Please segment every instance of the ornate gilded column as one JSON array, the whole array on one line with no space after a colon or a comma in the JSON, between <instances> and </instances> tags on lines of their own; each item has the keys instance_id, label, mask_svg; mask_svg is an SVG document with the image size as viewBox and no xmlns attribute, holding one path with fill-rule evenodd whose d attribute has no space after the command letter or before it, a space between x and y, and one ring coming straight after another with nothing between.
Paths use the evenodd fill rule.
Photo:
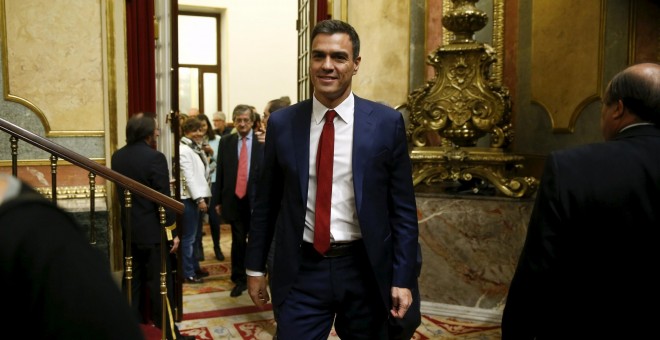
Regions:
<instances>
[{"instance_id":1,"label":"ornate gilded column","mask_svg":"<svg viewBox=\"0 0 660 340\"><path fill-rule=\"evenodd\" d=\"M487 14L475 7L476 0L452 0L454 7L443 16L443 26L454 34L448 44L440 46L427 57L427 63L435 68L435 77L409 95L407 104L410 114L407 133L412 149L411 156L413 163L413 180L417 190L421 192L466 192L513 197L523 197L533 194L538 182L535 178L517 176L515 172L522 167L523 157L505 152L515 137L511 122L511 103L508 91L492 74L493 66L497 61L495 50L491 46L474 40L474 33L484 27L488 20Z\"/></svg>"}]
</instances>

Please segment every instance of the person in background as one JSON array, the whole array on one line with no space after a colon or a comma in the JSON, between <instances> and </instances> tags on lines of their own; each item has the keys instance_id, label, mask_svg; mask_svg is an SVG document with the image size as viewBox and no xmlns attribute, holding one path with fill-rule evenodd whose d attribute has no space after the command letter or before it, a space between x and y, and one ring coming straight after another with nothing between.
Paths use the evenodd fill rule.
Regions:
<instances>
[{"instance_id":1,"label":"person in background","mask_svg":"<svg viewBox=\"0 0 660 340\"><path fill-rule=\"evenodd\" d=\"M265 141L265 130L263 127L262 121L260 116L256 111L252 114L255 118L255 120L252 128L255 135L255 138L258 142L263 144Z\"/></svg>"},{"instance_id":2,"label":"person in background","mask_svg":"<svg viewBox=\"0 0 660 340\"><path fill-rule=\"evenodd\" d=\"M110 272L108 259L103 257L99 251L91 246L78 222L69 214L42 196L32 188L15 177L0 174L0 264L0 285L5 293L3 299L9 309L2 319L9 325L3 331L3 339L102 339L112 340L119 339L133 340L145 339L138 321Z\"/></svg>"},{"instance_id":3,"label":"person in background","mask_svg":"<svg viewBox=\"0 0 660 340\"><path fill-rule=\"evenodd\" d=\"M263 143L265 142L265 139L267 127L267 123L271 113L290 105L290 103L282 99L275 99L270 101L269 101L264 109L263 116L260 127L263 132L258 135L258 140Z\"/></svg>"},{"instance_id":4,"label":"person in background","mask_svg":"<svg viewBox=\"0 0 660 340\"><path fill-rule=\"evenodd\" d=\"M639 310L639 305L657 306L660 302L657 292L657 244L660 234L660 64L644 63L630 66L614 76L604 92L601 111L601 128L605 141L550 153L547 157L536 200L528 226L526 239L510 286L502 319L502 339L650 339L656 336L657 313Z\"/></svg>"},{"instance_id":5,"label":"person in background","mask_svg":"<svg viewBox=\"0 0 660 340\"><path fill-rule=\"evenodd\" d=\"M232 127L226 125L226 117L225 113L219 111L213 114L213 124L216 135L223 136L223 135L231 133L232 129Z\"/></svg>"},{"instance_id":6,"label":"person in background","mask_svg":"<svg viewBox=\"0 0 660 340\"><path fill-rule=\"evenodd\" d=\"M207 151L206 154L209 161L211 184L211 192L212 194L209 202L208 202L210 209L207 210L209 227L212 239L215 258L219 261L224 261L225 259L220 246L220 226L221 222L220 217L214 208L218 204L216 203L217 195L214 194L215 190L215 182L216 178L215 173L217 165L217 158L219 143L222 137L215 133L215 131L208 128L204 129L204 125L210 126L210 121L206 115L199 115L200 120L203 120L202 125L202 129L205 133L203 147ZM199 250L203 255L203 249L201 237L199 237L199 242L198 246Z\"/></svg>"},{"instance_id":7,"label":"person in background","mask_svg":"<svg viewBox=\"0 0 660 340\"><path fill-rule=\"evenodd\" d=\"M267 123L271 113L290 105L290 101L286 101L280 98L269 101L266 105L264 109L263 115L262 124L263 133L258 136L259 142L265 143L265 139L267 130ZM274 244L277 238L273 237L268 255L267 264L267 276L272 277L273 256L274 250ZM276 306L273 306L274 319L277 320L277 310ZM272 292L272 280L269 280L268 283Z\"/></svg>"},{"instance_id":8,"label":"person in background","mask_svg":"<svg viewBox=\"0 0 660 340\"><path fill-rule=\"evenodd\" d=\"M352 26L340 20L324 20L315 25L311 35L310 78L314 87L313 98L279 110L269 117L261 176L257 184L257 200L253 210L246 262L249 295L256 306L263 307L270 299L265 275L268 253L276 232L272 281L273 304L277 309L277 338L282 339L327 339L333 324L339 337L349 339L387 339L389 331L388 318L402 319L413 304L411 291L417 282L418 228L416 204L412 180L412 166L408 153L404 122L401 114L392 108L355 96L351 89L352 78L357 72L361 61L359 37ZM331 142L335 151L329 154L317 151L322 133L325 147ZM329 155L329 165L318 166L317 156L324 162ZM317 190L318 185L328 185L329 189ZM317 201L326 201L325 205L316 205ZM320 177L330 181L316 181Z\"/></svg>"},{"instance_id":9,"label":"person in background","mask_svg":"<svg viewBox=\"0 0 660 340\"><path fill-rule=\"evenodd\" d=\"M204 162L209 171L209 186L210 186L211 176L214 174L216 166L213 147L211 147L209 143L211 139L215 139L215 134L211 128L211 122L205 114L199 114L194 117L200 121L202 136L195 140L195 141L204 152L205 155ZM208 213L209 213L207 208L207 213L202 213L199 223L194 245L194 256L199 261L205 261L205 256L203 246L202 238L205 234L203 227ZM209 275L208 270L200 266L200 276L205 277ZM208 207L209 206L211 197L205 199Z\"/></svg>"},{"instance_id":10,"label":"person in background","mask_svg":"<svg viewBox=\"0 0 660 340\"><path fill-rule=\"evenodd\" d=\"M265 131L267 128L268 119L269 119L271 114L276 111L283 108L290 106L290 102L286 101L282 99L274 99L270 101L269 101L264 109L262 122L262 126Z\"/></svg>"},{"instance_id":11,"label":"person in background","mask_svg":"<svg viewBox=\"0 0 660 340\"><path fill-rule=\"evenodd\" d=\"M187 115L190 117L196 116L200 114L200 113L199 109L195 107L191 107L188 111Z\"/></svg>"},{"instance_id":12,"label":"person in background","mask_svg":"<svg viewBox=\"0 0 660 340\"><path fill-rule=\"evenodd\" d=\"M161 324L163 307L160 293L161 249L161 237L164 227L160 222L159 204L138 195L132 195L131 221L131 245L124 244L124 250L130 246L133 266L133 276L130 287L123 287L132 291L132 306L137 316L147 315L155 326L168 333L167 339L182 337L176 325L168 323L165 327ZM126 145L112 154L111 165L113 170L169 197L171 197L169 171L165 155L151 147L157 141L159 130L153 113L139 113L129 119L126 128ZM117 186L116 189L120 204L122 215L121 219L124 233L128 232L124 223L126 219L124 188ZM172 275L166 275L167 296L170 301L174 300ZM179 239L176 228L173 232L172 246L168 251L174 255L179 247ZM166 210L165 226L173 225L176 217L173 211ZM148 307L142 303L142 290L148 291ZM170 256L166 256L167 273L171 272Z\"/></svg>"},{"instance_id":13,"label":"person in background","mask_svg":"<svg viewBox=\"0 0 660 340\"><path fill-rule=\"evenodd\" d=\"M220 141L216 183L219 205L215 207L230 224L232 233L231 264L232 268L231 279L235 285L230 294L232 298L240 295L247 289L245 265L245 248L250 230L250 222L251 212L254 205L255 189L255 183L260 171L262 155L262 144L256 141L252 127L254 123L255 115L250 106L241 104L236 106L233 112L233 119L238 133L224 136ZM245 155L245 168L243 173L240 166L243 155Z\"/></svg>"},{"instance_id":14,"label":"person in background","mask_svg":"<svg viewBox=\"0 0 660 340\"><path fill-rule=\"evenodd\" d=\"M194 284L203 282L202 277L208 276L208 271L203 271L194 255L194 244L202 213L206 213L208 206L205 200L211 195L209 183L209 170L204 161L206 157L205 153L195 141L202 139L202 125L199 119L189 118L184 123L182 127L184 135L181 139L179 152L181 172L181 198L184 204L184 209L182 245L182 262L184 282Z\"/></svg>"},{"instance_id":15,"label":"person in background","mask_svg":"<svg viewBox=\"0 0 660 340\"><path fill-rule=\"evenodd\" d=\"M281 96L279 99L283 101L286 105L286 106L290 106L292 102L291 101L290 97L288 96ZM273 112L276 110L271 111Z\"/></svg>"}]
</instances>

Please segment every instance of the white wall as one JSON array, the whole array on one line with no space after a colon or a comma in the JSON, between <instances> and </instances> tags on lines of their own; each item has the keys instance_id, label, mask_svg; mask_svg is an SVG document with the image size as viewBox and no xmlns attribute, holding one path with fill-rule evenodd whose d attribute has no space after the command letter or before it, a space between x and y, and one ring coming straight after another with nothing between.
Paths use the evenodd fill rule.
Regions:
<instances>
[{"instance_id":1,"label":"white wall","mask_svg":"<svg viewBox=\"0 0 660 340\"><path fill-rule=\"evenodd\" d=\"M218 12L221 13L221 57L222 109L231 121L231 113L234 107L239 104L254 105L261 114L268 101L285 95L290 97L293 103L297 102L297 33L296 29L297 9L297 1L287 0L179 0L180 9Z\"/></svg>"}]
</instances>

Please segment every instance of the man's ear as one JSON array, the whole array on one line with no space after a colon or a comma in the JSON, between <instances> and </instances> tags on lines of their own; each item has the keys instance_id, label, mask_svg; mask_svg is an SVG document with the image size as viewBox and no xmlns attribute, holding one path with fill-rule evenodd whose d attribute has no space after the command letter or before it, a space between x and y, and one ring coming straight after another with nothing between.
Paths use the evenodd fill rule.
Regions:
<instances>
[{"instance_id":1,"label":"man's ear","mask_svg":"<svg viewBox=\"0 0 660 340\"><path fill-rule=\"evenodd\" d=\"M616 103L616 107L613 113L612 112L612 117L615 119L621 119L624 113L625 107L621 99L618 99Z\"/></svg>"},{"instance_id":2,"label":"man's ear","mask_svg":"<svg viewBox=\"0 0 660 340\"><path fill-rule=\"evenodd\" d=\"M355 59L354 64L354 68L353 75L357 74L361 60L361 56L359 56Z\"/></svg>"}]
</instances>

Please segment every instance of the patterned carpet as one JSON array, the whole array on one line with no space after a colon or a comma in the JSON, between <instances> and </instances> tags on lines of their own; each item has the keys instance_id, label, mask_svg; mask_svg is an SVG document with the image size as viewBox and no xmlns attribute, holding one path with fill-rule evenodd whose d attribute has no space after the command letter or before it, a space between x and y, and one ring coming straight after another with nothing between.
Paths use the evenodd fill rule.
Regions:
<instances>
[{"instance_id":1,"label":"patterned carpet","mask_svg":"<svg viewBox=\"0 0 660 340\"><path fill-rule=\"evenodd\" d=\"M205 279L204 284L184 284L183 290L184 298L184 313L183 320L179 325L181 332L186 335L194 335L197 340L272 339L275 332L275 325L271 308L262 311L255 307L246 292L235 298L230 297L229 293L233 285L230 280L230 261L231 235L229 225L222 225L221 247L226 257L226 261L220 262L214 258L210 233L206 226L206 234L203 238L206 260L201 263L204 268L208 269L211 275ZM487 324L436 315L423 315L422 322L413 339L497 340L501 338L499 324ZM339 339L332 331L328 339Z\"/></svg>"}]
</instances>

